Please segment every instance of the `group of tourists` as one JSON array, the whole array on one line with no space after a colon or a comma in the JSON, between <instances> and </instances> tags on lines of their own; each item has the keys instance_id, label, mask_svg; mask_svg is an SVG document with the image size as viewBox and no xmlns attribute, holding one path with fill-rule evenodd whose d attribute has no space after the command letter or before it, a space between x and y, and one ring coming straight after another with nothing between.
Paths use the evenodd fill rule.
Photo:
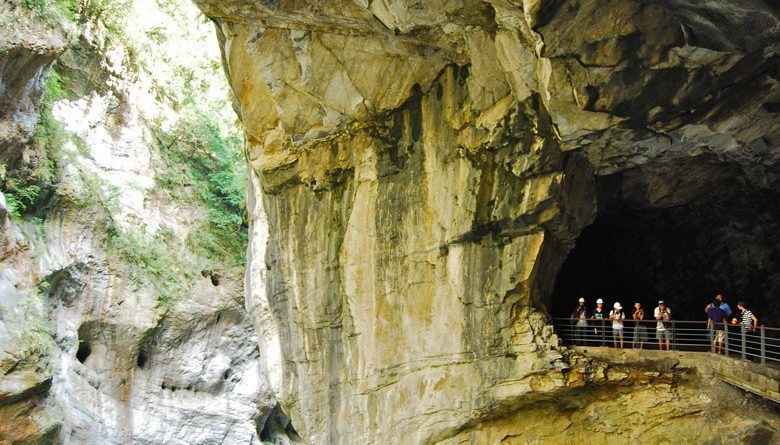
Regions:
<instances>
[{"instance_id":1,"label":"group of tourists","mask_svg":"<svg viewBox=\"0 0 780 445\"><path fill-rule=\"evenodd\" d=\"M753 333L758 329L758 319L746 305L745 301L739 301L736 306L741 312L739 318L733 315L731 307L725 302L722 293L715 296L714 300L705 307L705 311L707 314L707 328L711 330L712 346L712 352L719 353L724 352L723 347L726 335L725 326L730 320L733 325L740 325L742 334Z\"/></svg>"},{"instance_id":2,"label":"group of tourists","mask_svg":"<svg viewBox=\"0 0 780 445\"><path fill-rule=\"evenodd\" d=\"M620 302L615 302L612 309L608 314L605 312L603 298L596 299L596 309L591 313L587 310L585 298L580 298L577 306L571 316L575 321L575 340L577 344L584 344L587 338L593 335L598 337L602 334L599 329L604 325L603 320L612 320L612 335L614 348L624 348L624 321L627 317ZM653 315L656 321L656 336L660 349L670 349L671 341L671 311L662 300L658 300L658 306L653 310ZM645 310L641 303L637 301L634 305L632 318L635 322L632 340L632 348L643 348L644 343L647 339L646 327L641 323L645 318ZM597 321L592 327L589 321Z\"/></svg>"},{"instance_id":3,"label":"group of tourists","mask_svg":"<svg viewBox=\"0 0 780 445\"><path fill-rule=\"evenodd\" d=\"M591 312L587 309L585 298L579 298L578 304L571 315L574 324L575 344L586 344L588 338L602 338L607 334L599 330L604 328L606 321L611 321L613 346L617 348L624 348L624 322L627 317L620 302L615 302L611 310L607 313L602 299L596 299L596 308ZM748 309L743 301L738 302L737 306L741 312L739 319L733 316L731 308L725 302L722 294L718 294L705 308L707 315L707 326L711 334L713 352L721 353L725 337L725 324L731 320L732 324L741 326L743 332L754 332L759 324L755 315ZM672 318L671 310L662 299L653 310L653 318L655 322L655 335L660 350L670 350L673 333L671 324ZM645 310L641 302L636 301L631 316L634 323L632 342L631 347L642 349L644 344L648 339L647 328L642 321L646 319Z\"/></svg>"}]
</instances>

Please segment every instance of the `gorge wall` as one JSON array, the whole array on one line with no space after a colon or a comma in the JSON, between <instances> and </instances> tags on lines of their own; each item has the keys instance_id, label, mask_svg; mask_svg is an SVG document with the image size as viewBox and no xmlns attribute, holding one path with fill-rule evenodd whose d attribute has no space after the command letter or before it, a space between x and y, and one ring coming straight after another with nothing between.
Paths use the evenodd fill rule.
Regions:
<instances>
[{"instance_id":1,"label":"gorge wall","mask_svg":"<svg viewBox=\"0 0 780 445\"><path fill-rule=\"evenodd\" d=\"M26 2L0 1L0 267L0 444L161 444L260 444L263 426L276 405L264 370L265 362L253 321L244 306L243 279L246 232L242 216L245 188L242 146L211 28L190 2ZM271 430L265 433L266 440L286 433Z\"/></svg>"},{"instance_id":2,"label":"gorge wall","mask_svg":"<svg viewBox=\"0 0 780 445\"><path fill-rule=\"evenodd\" d=\"M584 229L598 218L658 221L659 232L706 233L692 248L718 250L717 263L694 254L708 287L734 278L734 297L750 297L776 320L772 300L780 288L778 236L763 237L778 223L779 162L778 11L771 3L751 0L690 2L465 0L438 2L343 0L324 2L195 0L215 23L226 69L245 129L251 181L248 304L270 307L283 358L279 398L297 430L307 443L546 443L636 440L701 443L778 440L777 413L689 370L606 370L561 348L548 318L554 304L570 305L580 294L552 297L558 271ZM673 307L704 307L692 294L666 295ZM670 246L648 239L661 262ZM675 287L659 285L643 296L651 299ZM731 403L738 396L746 408L735 412ZM267 220L269 233L256 229ZM675 264L691 263L678 255Z\"/></svg>"}]
</instances>

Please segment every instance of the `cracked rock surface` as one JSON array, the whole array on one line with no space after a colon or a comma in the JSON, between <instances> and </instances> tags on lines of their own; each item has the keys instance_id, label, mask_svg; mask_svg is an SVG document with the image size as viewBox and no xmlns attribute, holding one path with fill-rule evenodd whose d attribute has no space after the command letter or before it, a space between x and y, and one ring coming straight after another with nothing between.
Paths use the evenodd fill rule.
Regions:
<instances>
[{"instance_id":1,"label":"cracked rock surface","mask_svg":"<svg viewBox=\"0 0 780 445\"><path fill-rule=\"evenodd\" d=\"M251 232L250 299L271 306L282 353L281 400L296 429L308 443L550 443L643 437L639 427L616 427L639 417L652 417L666 432L658 442L714 442L749 437L777 437L777 414L748 408L738 418L728 413L728 401L708 394L721 387L704 385L700 376L634 381L614 391L600 387L592 374L573 372L577 361L562 349L546 315L556 273L583 228L616 203L639 208L670 208L697 202L721 202L720 191L777 196L779 189L778 59L780 20L772 4L751 0L699 2L462 0L429 2L340 0L326 2L282 0L257 2L195 0L215 22L227 72L244 126L252 179L250 212L256 221L267 219L269 234Z\"/></svg>"}]
</instances>

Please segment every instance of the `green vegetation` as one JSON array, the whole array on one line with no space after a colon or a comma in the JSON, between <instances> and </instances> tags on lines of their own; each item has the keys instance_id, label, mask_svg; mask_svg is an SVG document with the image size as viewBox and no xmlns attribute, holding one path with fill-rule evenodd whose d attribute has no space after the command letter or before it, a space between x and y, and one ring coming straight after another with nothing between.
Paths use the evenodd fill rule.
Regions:
<instances>
[{"instance_id":1,"label":"green vegetation","mask_svg":"<svg viewBox=\"0 0 780 445\"><path fill-rule=\"evenodd\" d=\"M172 245L173 240L165 238L170 236L163 233L152 236L140 230L110 228L107 239L108 249L120 263L130 266L130 277L138 286L147 285L152 286L158 295L158 303L162 306L168 306L172 304L189 290L193 274L189 270L193 266L185 261L181 255L177 255Z\"/></svg>"},{"instance_id":2,"label":"green vegetation","mask_svg":"<svg viewBox=\"0 0 780 445\"><path fill-rule=\"evenodd\" d=\"M25 326L19 333L18 347L16 355L17 360L24 363L36 363L42 358L48 357L55 346L55 342L53 338L49 327L45 318L42 314L48 313L49 309L49 302L42 291L21 301L20 305L25 315L27 322Z\"/></svg>"},{"instance_id":3,"label":"green vegetation","mask_svg":"<svg viewBox=\"0 0 780 445\"><path fill-rule=\"evenodd\" d=\"M27 325L24 330L20 332L17 359L22 362L34 362L44 357L48 357L55 346L55 343L45 319L37 318Z\"/></svg>"},{"instance_id":4,"label":"green vegetation","mask_svg":"<svg viewBox=\"0 0 780 445\"><path fill-rule=\"evenodd\" d=\"M52 189L56 180L56 173L63 145L66 141L75 137L67 132L53 116L52 111L53 102L67 97L67 93L63 87L63 78L52 68L44 90L41 113L35 132L33 142L29 148L27 160L2 176L3 182L0 188L5 195L10 217L18 220L29 214L33 213L42 194Z\"/></svg>"},{"instance_id":5,"label":"green vegetation","mask_svg":"<svg viewBox=\"0 0 780 445\"><path fill-rule=\"evenodd\" d=\"M152 148L156 182L156 203L181 203L186 210L203 216L192 222L182 221L181 227L150 233L142 224L126 225L127 216L117 218L121 211L118 189L93 172L82 159L90 153L81 139L67 131L52 113L54 102L73 98L73 93L84 89L71 83L83 81L80 71L68 71L69 63L65 57L59 71L53 68L46 84L41 115L34 139L25 152L25 161L9 167L7 173L0 164L0 189L5 195L12 218L27 221L26 227L33 229L32 221L42 231L43 219L51 207L79 212L84 217L94 219L97 230L106 232L105 245L111 273L127 278L132 284L157 293L160 306L171 305L191 289L196 274L203 270L243 267L248 231L244 219L246 170L240 129L228 124L229 100L212 100L214 76L224 76L218 61L205 59L182 65L176 51L165 49L161 42L187 32L189 23L180 29L161 26L144 35L127 26L127 15L133 3L129 0L10 0L21 7L18 11L26 18L25 6L50 23L66 22L62 29L74 24L95 24L89 38L96 40L74 39L84 53L101 56L109 45L126 48L125 71L151 78L161 104L166 104L178 114L174 125L165 117L160 117L155 134L158 144ZM178 2L158 0L158 7L175 20L181 20ZM143 67L159 61L171 62L170 73L159 74ZM61 169L65 164L73 177L60 184ZM143 117L155 121L154 107ZM71 141L77 150L70 150Z\"/></svg>"},{"instance_id":6,"label":"green vegetation","mask_svg":"<svg viewBox=\"0 0 780 445\"><path fill-rule=\"evenodd\" d=\"M76 16L81 4L81 0L15 0L16 3L24 5L33 11L39 16L47 21L54 22L61 20L66 20L72 22L76 21Z\"/></svg>"},{"instance_id":7,"label":"green vegetation","mask_svg":"<svg viewBox=\"0 0 780 445\"><path fill-rule=\"evenodd\" d=\"M188 237L187 244L194 252L211 260L229 261L236 265L243 265L245 261L244 254L247 241L247 232L243 219L246 184L246 169L242 152L243 142L237 130L224 137L213 117L201 112L195 112L182 118L176 127L167 132L160 130L157 135L161 157L157 186L174 199L185 200L191 197L186 195L191 190L196 198L205 206L207 218Z\"/></svg>"}]
</instances>

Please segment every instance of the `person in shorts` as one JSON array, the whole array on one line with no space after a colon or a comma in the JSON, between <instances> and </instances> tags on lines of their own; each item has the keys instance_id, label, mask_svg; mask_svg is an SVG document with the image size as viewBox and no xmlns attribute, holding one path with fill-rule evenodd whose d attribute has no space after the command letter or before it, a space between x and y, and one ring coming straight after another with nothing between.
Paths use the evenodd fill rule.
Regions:
<instances>
[{"instance_id":1,"label":"person in shorts","mask_svg":"<svg viewBox=\"0 0 780 445\"><path fill-rule=\"evenodd\" d=\"M657 307L654 310L654 317L657 321L656 330L656 336L659 346L659 350L663 350L665 345L668 352L670 349L670 343L672 335L671 326L671 310L666 306L664 301L660 300Z\"/></svg>"},{"instance_id":2,"label":"person in shorts","mask_svg":"<svg viewBox=\"0 0 780 445\"><path fill-rule=\"evenodd\" d=\"M637 343L639 348L639 349L643 349L643 344L647 339L647 334L646 329L642 322L645 317L645 312L642 306L641 302L637 301L634 305L634 310L632 316L635 324L634 327L632 342L632 348L636 348Z\"/></svg>"},{"instance_id":3,"label":"person in shorts","mask_svg":"<svg viewBox=\"0 0 780 445\"><path fill-rule=\"evenodd\" d=\"M712 342L711 351L719 355L722 349L725 337L724 324L726 321L727 314L721 307L721 303L717 300L709 305L707 325L708 329L712 330Z\"/></svg>"},{"instance_id":4,"label":"person in shorts","mask_svg":"<svg viewBox=\"0 0 780 445\"><path fill-rule=\"evenodd\" d=\"M575 344L584 345L587 337L588 317L588 313L586 307L584 298L579 298L578 303L571 315L571 319L575 322Z\"/></svg>"},{"instance_id":5,"label":"person in shorts","mask_svg":"<svg viewBox=\"0 0 780 445\"><path fill-rule=\"evenodd\" d=\"M609 315L609 319L612 320L613 344L615 348L623 348L624 344L623 327L624 329L623 320L625 319L625 315L622 310L623 309L620 303L615 302L612 310Z\"/></svg>"}]
</instances>

